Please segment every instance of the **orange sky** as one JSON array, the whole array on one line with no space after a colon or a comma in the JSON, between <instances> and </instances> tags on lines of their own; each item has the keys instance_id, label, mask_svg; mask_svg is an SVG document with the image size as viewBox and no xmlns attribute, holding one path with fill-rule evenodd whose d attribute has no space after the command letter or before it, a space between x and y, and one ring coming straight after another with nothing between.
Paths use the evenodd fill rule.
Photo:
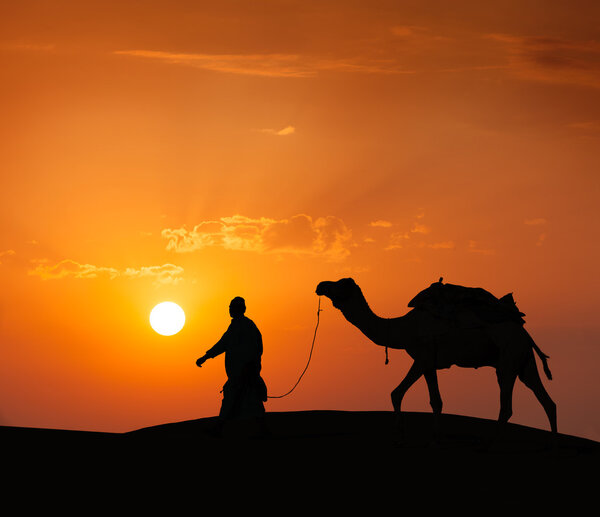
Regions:
<instances>
[{"instance_id":1,"label":"orange sky","mask_svg":"<svg viewBox=\"0 0 600 517\"><path fill-rule=\"evenodd\" d=\"M451 283L484 287L499 297L512 291L533 337L550 358L554 381L545 383L559 410L559 431L600 440L598 361L599 244L600 42L597 2L302 1L244 2L21 1L5 6L0 21L0 161L2 174L0 252L1 424L9 425L117 431L217 414L225 375L222 357L197 370L194 361L216 342L228 324L227 302L241 294L264 337L263 375L273 396L287 391L297 379L307 359L315 321L317 282L353 276L375 311L384 317L405 314L410 298L441 276ZM267 411L324 409L392 410L389 395L411 364L404 351L390 351L390 365L384 366L384 352L347 323L326 299L312 365L292 396L267 402ZM491 418L498 416L498 391L493 370L450 369L439 374L445 412ZM147 324L151 307L163 300L177 301L187 313L187 324L177 336L161 337ZM546 416L530 392L516 386L513 422L547 428ZM420 381L405 397L406 410L430 411L425 384Z\"/></svg>"}]
</instances>

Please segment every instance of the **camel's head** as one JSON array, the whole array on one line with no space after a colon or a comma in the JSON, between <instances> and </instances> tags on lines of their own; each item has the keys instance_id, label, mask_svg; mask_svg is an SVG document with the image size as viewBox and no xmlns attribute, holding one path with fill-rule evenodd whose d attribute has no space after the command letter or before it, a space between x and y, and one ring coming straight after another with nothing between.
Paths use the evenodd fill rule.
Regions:
<instances>
[{"instance_id":1,"label":"camel's head","mask_svg":"<svg viewBox=\"0 0 600 517\"><path fill-rule=\"evenodd\" d=\"M352 299L360 289L352 278L344 278L337 281L324 281L318 284L316 290L316 294L320 296L323 295L331 299L334 306L339 309L344 305L344 303Z\"/></svg>"}]
</instances>

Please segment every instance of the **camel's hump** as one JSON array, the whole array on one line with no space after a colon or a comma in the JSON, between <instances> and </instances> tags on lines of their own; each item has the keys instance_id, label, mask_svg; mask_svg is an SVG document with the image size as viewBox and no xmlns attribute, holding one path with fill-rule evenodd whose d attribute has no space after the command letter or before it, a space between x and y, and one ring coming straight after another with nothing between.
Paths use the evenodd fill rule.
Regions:
<instances>
[{"instance_id":1,"label":"camel's hump","mask_svg":"<svg viewBox=\"0 0 600 517\"><path fill-rule=\"evenodd\" d=\"M407 305L412 308L423 309L433 313L439 317L463 320L474 326L484 325L489 323L510 320L517 320L524 324L522 317L526 314L521 313L515 303L511 292L499 299L484 289L451 284L444 284L440 281L434 283L419 293Z\"/></svg>"},{"instance_id":2,"label":"camel's hump","mask_svg":"<svg viewBox=\"0 0 600 517\"><path fill-rule=\"evenodd\" d=\"M415 296L408 304L409 307L418 307L428 303L445 304L452 304L469 302L470 303L498 303L498 298L482 288L465 287L460 285L448 284L444 284L440 282L435 282Z\"/></svg>"}]
</instances>

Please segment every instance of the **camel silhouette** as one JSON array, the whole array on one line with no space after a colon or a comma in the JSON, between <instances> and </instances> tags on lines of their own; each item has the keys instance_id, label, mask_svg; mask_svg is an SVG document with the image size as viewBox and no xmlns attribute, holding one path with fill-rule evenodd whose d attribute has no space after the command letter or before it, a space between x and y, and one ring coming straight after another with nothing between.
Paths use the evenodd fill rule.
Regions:
<instances>
[{"instance_id":1,"label":"camel silhouette","mask_svg":"<svg viewBox=\"0 0 600 517\"><path fill-rule=\"evenodd\" d=\"M469 368L488 366L495 368L500 389L500 407L496 435L492 441L499 439L512 413L512 396L514 384L517 377L533 392L547 414L554 442L557 432L556 406L544 387L536 366L534 350L541 359L546 376L552 378L547 362L547 356L540 350L524 327L523 313L518 310L511 293L499 299L483 289L442 283L442 278L418 294L408 305L412 309L403 316L392 318L379 317L370 308L360 288L351 277L335 281L325 281L318 284L316 294L328 297L345 318L376 344L387 348L404 349L414 361L404 379L390 394L396 417L395 431L398 441L404 440L404 426L401 410L402 399L407 391L421 376L425 376L434 417L434 439L439 438L439 418L442 411L442 402L437 379L437 370L449 368L453 365Z\"/></svg>"}]
</instances>

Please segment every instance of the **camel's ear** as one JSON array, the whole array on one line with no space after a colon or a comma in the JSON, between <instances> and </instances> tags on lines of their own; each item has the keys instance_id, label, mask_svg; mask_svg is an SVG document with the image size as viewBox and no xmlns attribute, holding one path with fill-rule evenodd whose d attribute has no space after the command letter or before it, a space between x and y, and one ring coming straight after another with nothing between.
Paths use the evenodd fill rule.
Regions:
<instances>
[{"instance_id":1,"label":"camel's ear","mask_svg":"<svg viewBox=\"0 0 600 517\"><path fill-rule=\"evenodd\" d=\"M357 285L356 284L353 278L344 278L339 281L339 282L345 285L353 286Z\"/></svg>"}]
</instances>

